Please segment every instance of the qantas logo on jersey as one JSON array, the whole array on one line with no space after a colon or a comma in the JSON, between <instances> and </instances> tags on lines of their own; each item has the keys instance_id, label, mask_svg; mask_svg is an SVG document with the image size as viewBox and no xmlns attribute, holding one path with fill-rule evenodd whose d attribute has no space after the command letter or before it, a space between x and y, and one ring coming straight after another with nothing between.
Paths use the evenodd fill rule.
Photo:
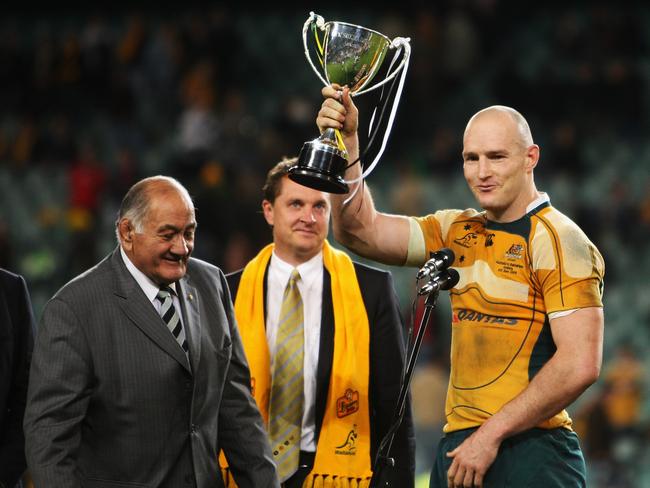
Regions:
<instances>
[{"instance_id":1,"label":"qantas logo on jersey","mask_svg":"<svg viewBox=\"0 0 650 488\"><path fill-rule=\"evenodd\" d=\"M515 325L519 322L515 319L490 315L465 309L461 309L453 312L452 323L457 323L461 321L468 321L486 323L494 324Z\"/></svg>"}]
</instances>

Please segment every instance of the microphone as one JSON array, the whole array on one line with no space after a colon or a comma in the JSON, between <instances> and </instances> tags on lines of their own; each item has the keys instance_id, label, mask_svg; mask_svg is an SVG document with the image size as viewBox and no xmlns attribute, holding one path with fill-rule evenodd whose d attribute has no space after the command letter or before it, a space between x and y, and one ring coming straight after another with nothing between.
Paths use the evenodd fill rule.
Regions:
<instances>
[{"instance_id":1,"label":"microphone","mask_svg":"<svg viewBox=\"0 0 650 488\"><path fill-rule=\"evenodd\" d=\"M460 278L459 274L455 269L451 268L441 272L435 276L427 283L418 290L418 295L425 295L435 291L437 292L441 290L448 290L454 287L458 282Z\"/></svg>"},{"instance_id":2,"label":"microphone","mask_svg":"<svg viewBox=\"0 0 650 488\"><path fill-rule=\"evenodd\" d=\"M418 272L416 276L416 280L422 279L434 272L438 272L447 269L452 264L455 258L454 252L448 248L443 248L431 254L431 257Z\"/></svg>"}]
</instances>

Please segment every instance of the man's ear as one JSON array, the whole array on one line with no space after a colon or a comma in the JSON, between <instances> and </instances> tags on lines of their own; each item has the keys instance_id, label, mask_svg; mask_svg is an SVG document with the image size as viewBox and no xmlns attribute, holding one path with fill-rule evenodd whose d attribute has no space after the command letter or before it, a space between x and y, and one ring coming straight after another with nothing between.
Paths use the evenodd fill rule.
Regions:
<instances>
[{"instance_id":1,"label":"man's ear","mask_svg":"<svg viewBox=\"0 0 650 488\"><path fill-rule=\"evenodd\" d=\"M120 238L122 245L126 250L130 250L132 247L134 234L134 230L133 226L130 221L126 218L122 218L118 224L118 230Z\"/></svg>"},{"instance_id":2,"label":"man's ear","mask_svg":"<svg viewBox=\"0 0 650 488\"><path fill-rule=\"evenodd\" d=\"M270 201L266 200L263 200L262 204L262 208L264 215L265 219L270 226L273 226L274 219L273 212L273 205Z\"/></svg>"},{"instance_id":3,"label":"man's ear","mask_svg":"<svg viewBox=\"0 0 650 488\"><path fill-rule=\"evenodd\" d=\"M529 146L527 150L527 162L526 166L528 171L532 171L536 167L539 160L540 154L540 149L538 145L534 144Z\"/></svg>"}]
</instances>

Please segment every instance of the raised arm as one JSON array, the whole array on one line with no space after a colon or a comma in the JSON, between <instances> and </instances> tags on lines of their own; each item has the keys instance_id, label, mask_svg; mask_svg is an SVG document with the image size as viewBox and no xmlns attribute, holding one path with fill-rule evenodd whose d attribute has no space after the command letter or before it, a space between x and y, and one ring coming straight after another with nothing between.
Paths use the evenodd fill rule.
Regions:
<instances>
[{"instance_id":1,"label":"raised arm","mask_svg":"<svg viewBox=\"0 0 650 488\"><path fill-rule=\"evenodd\" d=\"M347 204L342 203L350 195L332 195L332 218L333 230L336 240L358 255L390 265L402 265L406 262L410 230L409 219L405 216L388 214L377 211L367 185L362 182L363 186ZM349 161L353 162L359 157L358 124L358 111L351 98L347 86L342 89L336 84L323 88L322 93L325 98L317 117L317 124L321 132L329 128L340 129L348 154ZM361 173L360 165L356 164L348 169L344 178L348 180L358 178ZM350 184L352 192L359 183Z\"/></svg>"}]
</instances>

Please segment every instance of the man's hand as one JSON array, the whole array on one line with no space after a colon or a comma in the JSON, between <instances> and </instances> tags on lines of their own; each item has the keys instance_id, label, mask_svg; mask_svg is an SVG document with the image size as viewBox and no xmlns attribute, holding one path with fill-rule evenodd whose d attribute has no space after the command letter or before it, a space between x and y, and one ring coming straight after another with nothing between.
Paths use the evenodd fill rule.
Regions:
<instances>
[{"instance_id":1,"label":"man's hand","mask_svg":"<svg viewBox=\"0 0 650 488\"><path fill-rule=\"evenodd\" d=\"M338 84L333 85L322 88L322 94L325 98L317 117L317 124L321 133L328 128L340 129L343 136L345 138L356 136L358 127L358 111L352 100L348 87L341 88Z\"/></svg>"},{"instance_id":2,"label":"man's hand","mask_svg":"<svg viewBox=\"0 0 650 488\"><path fill-rule=\"evenodd\" d=\"M448 485L449 488L459 488L463 487L476 488L482 487L485 474L494 461L497 455L500 443L486 437L479 429L475 432L456 448L446 455L454 459L447 473Z\"/></svg>"}]
</instances>

